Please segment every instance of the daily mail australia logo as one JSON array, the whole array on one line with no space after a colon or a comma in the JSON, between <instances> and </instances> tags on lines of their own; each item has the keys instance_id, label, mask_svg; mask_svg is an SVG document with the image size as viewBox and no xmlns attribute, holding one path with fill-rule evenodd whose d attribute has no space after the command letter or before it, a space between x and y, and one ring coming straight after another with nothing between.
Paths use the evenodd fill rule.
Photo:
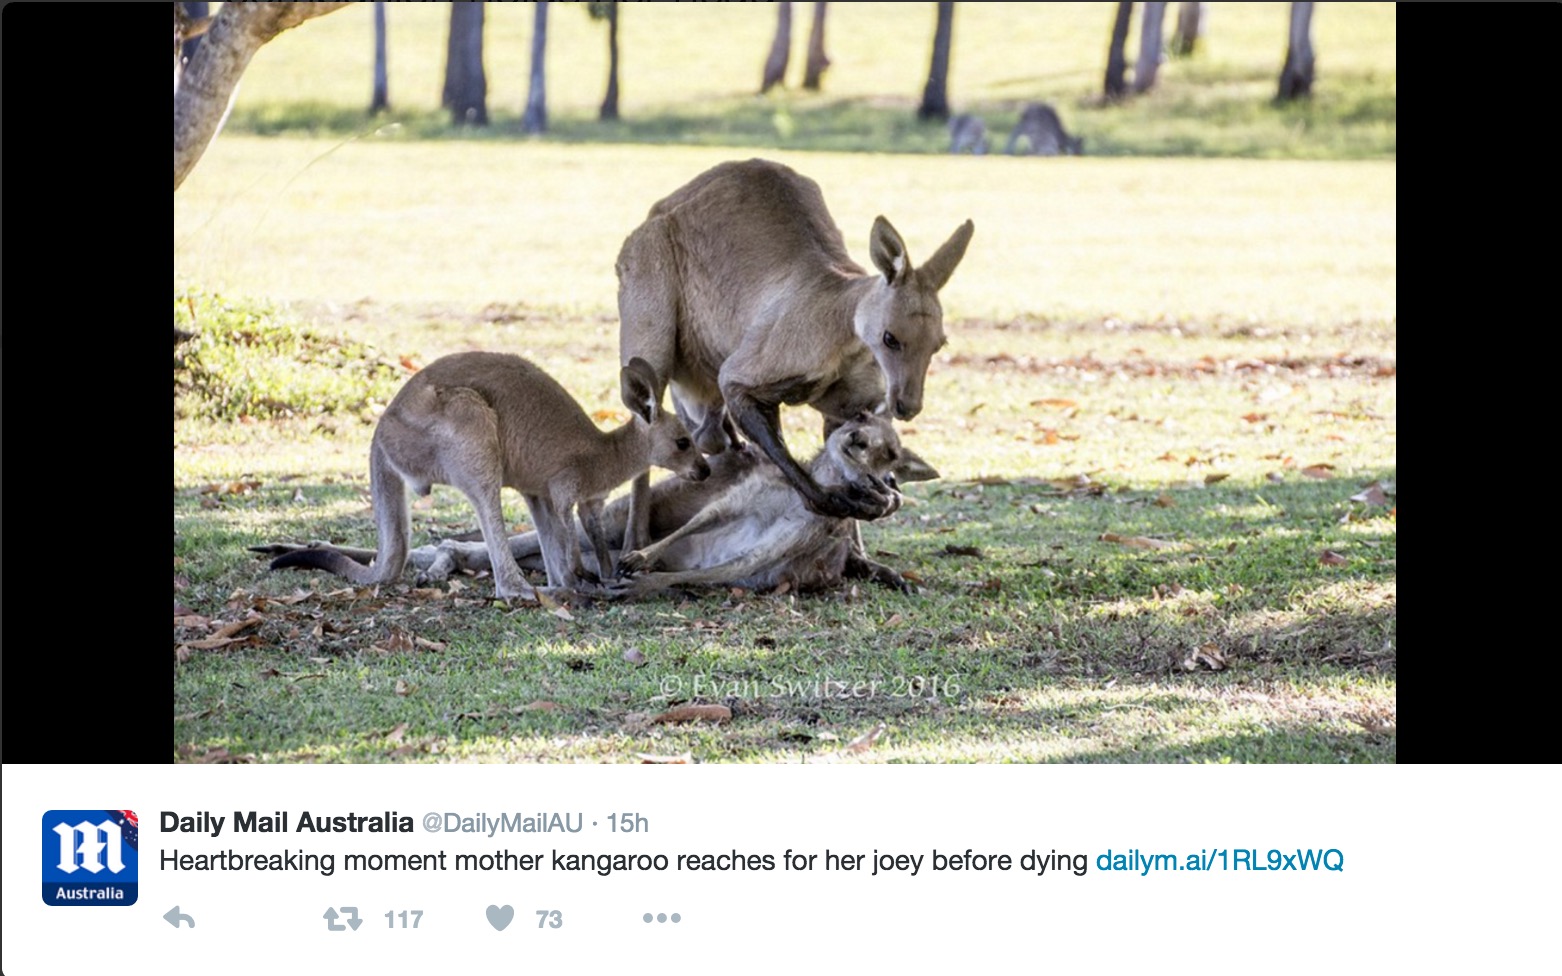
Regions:
<instances>
[{"instance_id":1,"label":"daily mail australia logo","mask_svg":"<svg viewBox=\"0 0 1562 976\"><path fill-rule=\"evenodd\" d=\"M138 897L139 835L137 814L129 810L55 810L44 814L42 825L42 891L44 903L53 906L127 906L135 903Z\"/></svg>"}]
</instances>

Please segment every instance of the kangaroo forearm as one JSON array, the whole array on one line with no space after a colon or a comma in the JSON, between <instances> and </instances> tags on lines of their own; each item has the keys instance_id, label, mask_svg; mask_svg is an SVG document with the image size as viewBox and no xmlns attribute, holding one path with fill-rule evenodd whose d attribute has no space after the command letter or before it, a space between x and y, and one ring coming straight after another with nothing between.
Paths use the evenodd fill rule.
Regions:
<instances>
[{"instance_id":1,"label":"kangaroo forearm","mask_svg":"<svg viewBox=\"0 0 1562 976\"><path fill-rule=\"evenodd\" d=\"M790 454L781 438L779 427L779 409L777 405L763 404L744 394L735 394L728 392L728 408L740 428L776 465L786 479L808 500L817 504L826 494L806 470Z\"/></svg>"}]
</instances>

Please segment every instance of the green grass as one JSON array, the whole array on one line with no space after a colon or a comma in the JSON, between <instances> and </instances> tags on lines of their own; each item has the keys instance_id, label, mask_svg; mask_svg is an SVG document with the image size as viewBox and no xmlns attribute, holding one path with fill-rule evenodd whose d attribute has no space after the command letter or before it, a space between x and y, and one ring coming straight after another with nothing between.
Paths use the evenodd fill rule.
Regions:
<instances>
[{"instance_id":1,"label":"green grass","mask_svg":"<svg viewBox=\"0 0 1562 976\"><path fill-rule=\"evenodd\" d=\"M967 180L973 160L798 153L782 157L819 179L858 256L874 213L886 212L924 256L966 215L977 219L976 239L944 294L951 342L929 370L926 410L902 434L945 478L909 488L910 505L866 532L869 548L922 582L912 597L865 586L818 596L715 593L550 611L494 605L486 577L420 591L407 581L363 592L316 573L269 573L246 545L313 538L372 545L365 462L373 412L352 404L230 421L186 393L174 433L175 603L201 620L175 620L175 749L187 760L245 756L264 761L633 761L640 752L716 761L1395 761L1398 509L1349 500L1365 485L1397 474L1395 167L1390 163L1084 159L1064 161L1042 185L1015 159ZM196 294L199 327L216 304L275 333L290 368L304 349L358 350L350 376L471 347L521 352L544 364L591 410L617 410L613 254L648 204L724 154L697 149L362 141L349 145L225 135L175 197L176 293ZM413 512L417 542L473 527L465 499L443 486ZM735 718L719 727L653 724L653 716L684 700L729 702ZM800 453L818 444L817 421L805 411L785 412L787 438ZM282 371L288 395L321 407L304 371ZM195 644L253 613L260 619L224 647ZM1186 669L1192 652L1212 644L1226 670ZM1175 546L1140 549L1105 537L1164 539ZM887 731L861 752L844 748L883 722ZM507 497L512 522L526 519L518 499Z\"/></svg>"},{"instance_id":2,"label":"green grass","mask_svg":"<svg viewBox=\"0 0 1562 976\"><path fill-rule=\"evenodd\" d=\"M448 11L438 5L398 5L389 16L390 116L366 120L372 60L372 21L368 3L348 8L284 34L261 50L247 73L228 125L229 132L349 137L395 122L405 137L719 146L765 150L933 153L947 148L944 128L913 118L927 71L934 10L926 3L837 3L829 8L827 47L833 63L818 94L800 90L808 15L798 7L789 86L763 98L754 96L774 25L774 5L716 4L625 5L622 9L622 122L608 125L595 120L606 77L605 26L588 18L582 5L559 4L550 15L548 68L549 134L527 138L518 131L529 71L532 7L496 4L487 8L485 62L493 126L486 131L452 130L439 106ZM1194 57L1163 63L1154 92L1113 107L1099 103L1112 3L1049 4L985 3L957 7L949 84L952 108L982 114L1000 148L1024 103L1038 99L1053 102L1093 155L1175 155L1307 159L1391 159L1396 155L1397 15L1393 4L1365 3L1320 7L1313 21L1318 77L1314 98L1300 106L1272 104L1285 43L1286 8L1264 3L1213 3L1204 47ZM1137 53L1137 22L1129 40L1130 62Z\"/></svg>"}]
</instances>

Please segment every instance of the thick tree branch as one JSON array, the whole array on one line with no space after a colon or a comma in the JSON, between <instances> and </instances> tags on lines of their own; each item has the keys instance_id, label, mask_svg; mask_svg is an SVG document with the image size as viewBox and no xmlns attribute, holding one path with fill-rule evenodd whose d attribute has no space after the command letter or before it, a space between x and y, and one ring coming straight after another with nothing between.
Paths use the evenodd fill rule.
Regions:
<instances>
[{"instance_id":1,"label":"thick tree branch","mask_svg":"<svg viewBox=\"0 0 1562 976\"><path fill-rule=\"evenodd\" d=\"M251 58L260 47L285 30L349 4L342 2L304 2L296 3L225 3L195 56L185 70L174 98L174 190L178 189L218 131L238 83Z\"/></svg>"}]
</instances>

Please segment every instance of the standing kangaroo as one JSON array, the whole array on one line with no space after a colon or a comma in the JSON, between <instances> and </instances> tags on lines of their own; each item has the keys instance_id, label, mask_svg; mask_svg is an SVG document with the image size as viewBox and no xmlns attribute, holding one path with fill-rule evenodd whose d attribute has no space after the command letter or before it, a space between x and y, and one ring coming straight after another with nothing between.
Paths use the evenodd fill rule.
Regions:
<instances>
[{"instance_id":1,"label":"standing kangaroo","mask_svg":"<svg viewBox=\"0 0 1562 976\"><path fill-rule=\"evenodd\" d=\"M1006 148L1007 154L1014 154L1021 138L1027 139L1030 154L1049 156L1060 155L1083 155L1083 138L1068 136L1057 113L1051 106L1044 103L1030 103L1024 110L1010 136Z\"/></svg>"},{"instance_id":2,"label":"standing kangaroo","mask_svg":"<svg viewBox=\"0 0 1562 976\"><path fill-rule=\"evenodd\" d=\"M378 422L371 443L369 476L379 542L374 561L367 566L330 547L307 548L283 554L271 562L271 569L299 566L326 569L361 585L396 580L407 563L410 532L407 488L427 496L433 484L450 484L463 491L476 509L499 598L536 599L508 547L500 500L502 486L522 493L538 533L550 587L575 589L583 573L580 542L574 527L575 507L596 555L599 576L606 580L613 572L611 550L600 522L605 497L617 486L657 465L696 481L710 473L679 418L661 408L662 379L645 361L632 360L621 370L621 395L635 415L618 429L603 433L561 385L539 367L515 355L470 351L439 358L412 377L395 396Z\"/></svg>"},{"instance_id":3,"label":"standing kangaroo","mask_svg":"<svg viewBox=\"0 0 1562 976\"><path fill-rule=\"evenodd\" d=\"M717 454L736 443L735 427L758 445L815 513L832 517L877 518L889 510L891 495L858 481L824 488L787 451L779 427L780 404L809 404L825 416L825 436L854 415L886 407L905 420L921 411L925 376L931 357L946 342L938 294L965 253L975 225L967 219L922 267L913 267L901 237L883 216L875 220L869 241L874 274L852 261L816 183L785 166L759 159L719 164L653 206L646 221L628 236L618 257L621 363L640 357L671 382L674 402L704 453ZM626 549L646 545L649 478L636 478Z\"/></svg>"},{"instance_id":4,"label":"standing kangaroo","mask_svg":"<svg viewBox=\"0 0 1562 976\"><path fill-rule=\"evenodd\" d=\"M949 122L950 144L949 152L953 154L968 153L980 155L988 153L988 137L985 124L981 117L963 112L951 118Z\"/></svg>"}]
</instances>

